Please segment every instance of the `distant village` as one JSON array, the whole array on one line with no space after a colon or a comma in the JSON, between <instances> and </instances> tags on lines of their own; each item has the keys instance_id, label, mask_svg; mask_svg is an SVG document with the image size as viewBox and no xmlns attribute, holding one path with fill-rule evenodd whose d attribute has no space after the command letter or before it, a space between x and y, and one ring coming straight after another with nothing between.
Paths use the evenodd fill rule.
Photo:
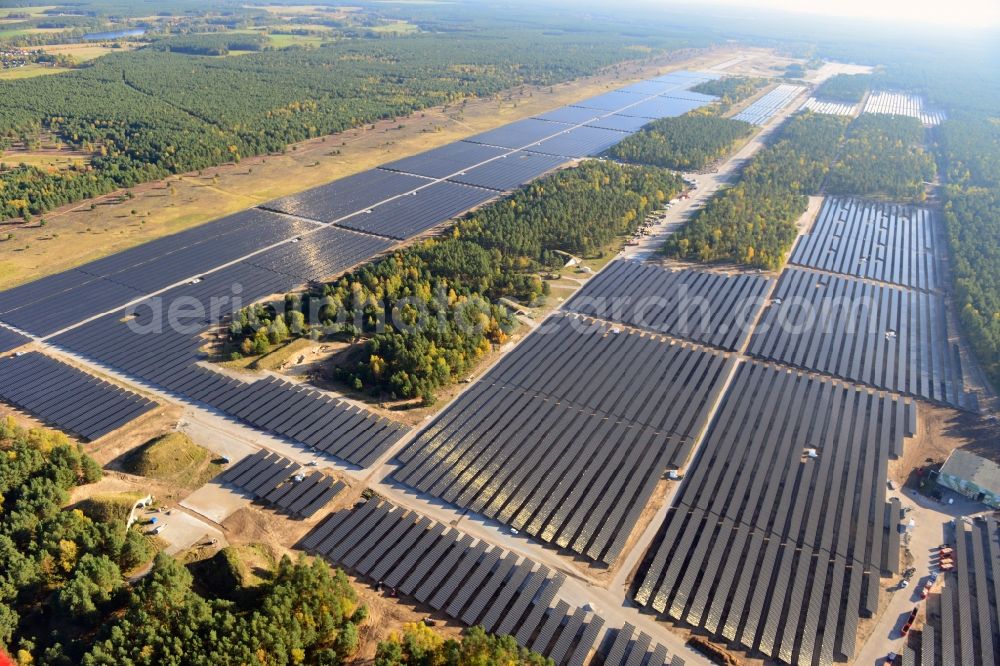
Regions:
<instances>
[{"instance_id":1,"label":"distant village","mask_svg":"<svg viewBox=\"0 0 1000 666\"><path fill-rule=\"evenodd\" d=\"M54 64L55 58L50 54L46 54L42 49L28 50L19 48L7 47L0 47L0 69L16 69L34 63L45 63Z\"/></svg>"}]
</instances>

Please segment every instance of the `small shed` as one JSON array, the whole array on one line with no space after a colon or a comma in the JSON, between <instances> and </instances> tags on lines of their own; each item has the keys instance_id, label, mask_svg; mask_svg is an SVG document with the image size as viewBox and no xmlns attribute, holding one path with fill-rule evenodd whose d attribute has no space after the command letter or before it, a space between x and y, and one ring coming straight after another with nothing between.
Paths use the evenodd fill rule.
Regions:
<instances>
[{"instance_id":1,"label":"small shed","mask_svg":"<svg viewBox=\"0 0 1000 666\"><path fill-rule=\"evenodd\" d=\"M942 467L937 478L937 484L996 509L1000 509L1000 465L993 459L960 448L953 451Z\"/></svg>"}]
</instances>

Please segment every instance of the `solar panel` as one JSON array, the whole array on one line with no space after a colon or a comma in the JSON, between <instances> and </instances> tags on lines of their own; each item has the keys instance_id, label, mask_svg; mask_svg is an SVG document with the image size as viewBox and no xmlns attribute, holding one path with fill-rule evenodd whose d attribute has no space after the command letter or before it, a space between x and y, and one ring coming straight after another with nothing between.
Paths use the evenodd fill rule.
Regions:
<instances>
[{"instance_id":1,"label":"solar panel","mask_svg":"<svg viewBox=\"0 0 1000 666\"><path fill-rule=\"evenodd\" d=\"M378 203L428 184L428 179L381 169L372 169L293 195L262 204L261 208L328 223L373 206Z\"/></svg>"},{"instance_id":2,"label":"solar panel","mask_svg":"<svg viewBox=\"0 0 1000 666\"><path fill-rule=\"evenodd\" d=\"M420 234L471 209L497 195L495 191L443 181L403 196L342 220L337 224L351 229L402 240Z\"/></svg>"},{"instance_id":3,"label":"solar panel","mask_svg":"<svg viewBox=\"0 0 1000 666\"><path fill-rule=\"evenodd\" d=\"M394 480L507 524L549 543L570 549L593 560L611 563L616 559L639 515L633 507L644 507L667 466L684 464L690 448L690 434L703 427L706 405L710 405L727 358L635 332L612 331L612 325L559 315L549 321L545 334L532 335L431 422L400 457L405 464L393 474Z\"/></svg>"},{"instance_id":4,"label":"solar panel","mask_svg":"<svg viewBox=\"0 0 1000 666\"><path fill-rule=\"evenodd\" d=\"M898 398L772 366L740 364L693 463L656 538L657 546L641 571L632 597L643 606L786 663L825 663L840 654L853 654L857 620L866 611L859 569L883 567L880 553L900 555L889 536L897 530L883 530L887 508L885 491L891 442L907 435L901 424L883 441L880 424L892 424Z\"/></svg>"},{"instance_id":5,"label":"solar panel","mask_svg":"<svg viewBox=\"0 0 1000 666\"><path fill-rule=\"evenodd\" d=\"M508 151L500 148L464 141L459 141L410 157L385 164L380 168L434 178L445 178L504 154Z\"/></svg>"},{"instance_id":6,"label":"solar panel","mask_svg":"<svg viewBox=\"0 0 1000 666\"><path fill-rule=\"evenodd\" d=\"M95 440L129 423L156 407L155 403L134 393L92 376L71 366L36 352L0 359L0 399L60 429L88 440ZM95 414L101 418L93 421Z\"/></svg>"},{"instance_id":7,"label":"solar panel","mask_svg":"<svg viewBox=\"0 0 1000 666\"><path fill-rule=\"evenodd\" d=\"M566 160L559 156L543 155L531 152L517 151L504 157L466 171L451 178L453 182L501 191L512 190L564 164Z\"/></svg>"}]
</instances>

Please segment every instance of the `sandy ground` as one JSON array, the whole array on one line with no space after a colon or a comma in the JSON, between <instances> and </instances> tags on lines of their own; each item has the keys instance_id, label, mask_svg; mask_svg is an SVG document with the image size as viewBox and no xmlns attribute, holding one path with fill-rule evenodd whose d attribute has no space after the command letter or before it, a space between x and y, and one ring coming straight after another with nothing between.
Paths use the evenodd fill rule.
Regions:
<instances>
[{"instance_id":1,"label":"sandy ground","mask_svg":"<svg viewBox=\"0 0 1000 666\"><path fill-rule=\"evenodd\" d=\"M435 108L290 146L284 153L244 159L239 165L232 164L152 182L132 188L133 199L126 198L121 191L52 211L44 216L48 224L41 228L37 219L29 225L21 223L1 225L0 231L14 233L14 240L0 242L0 290L48 275L279 197L300 191L517 120L674 69L705 67L720 59L718 52L704 53L679 52L652 61L618 64L600 74L549 87L523 86L492 99L479 99ZM3 160L16 162L17 151L7 151Z\"/></svg>"}]
</instances>

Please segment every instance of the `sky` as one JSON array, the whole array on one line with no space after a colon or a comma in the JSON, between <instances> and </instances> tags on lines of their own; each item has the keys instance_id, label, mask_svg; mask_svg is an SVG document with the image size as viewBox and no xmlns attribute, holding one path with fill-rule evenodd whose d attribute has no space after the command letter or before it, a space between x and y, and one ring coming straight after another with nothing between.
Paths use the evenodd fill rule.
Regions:
<instances>
[{"instance_id":1,"label":"sky","mask_svg":"<svg viewBox=\"0 0 1000 666\"><path fill-rule=\"evenodd\" d=\"M747 9L768 8L804 13L872 19L894 19L902 17L919 22L967 27L986 28L1000 26L1000 0L713 0L713 3L735 6Z\"/></svg>"}]
</instances>

